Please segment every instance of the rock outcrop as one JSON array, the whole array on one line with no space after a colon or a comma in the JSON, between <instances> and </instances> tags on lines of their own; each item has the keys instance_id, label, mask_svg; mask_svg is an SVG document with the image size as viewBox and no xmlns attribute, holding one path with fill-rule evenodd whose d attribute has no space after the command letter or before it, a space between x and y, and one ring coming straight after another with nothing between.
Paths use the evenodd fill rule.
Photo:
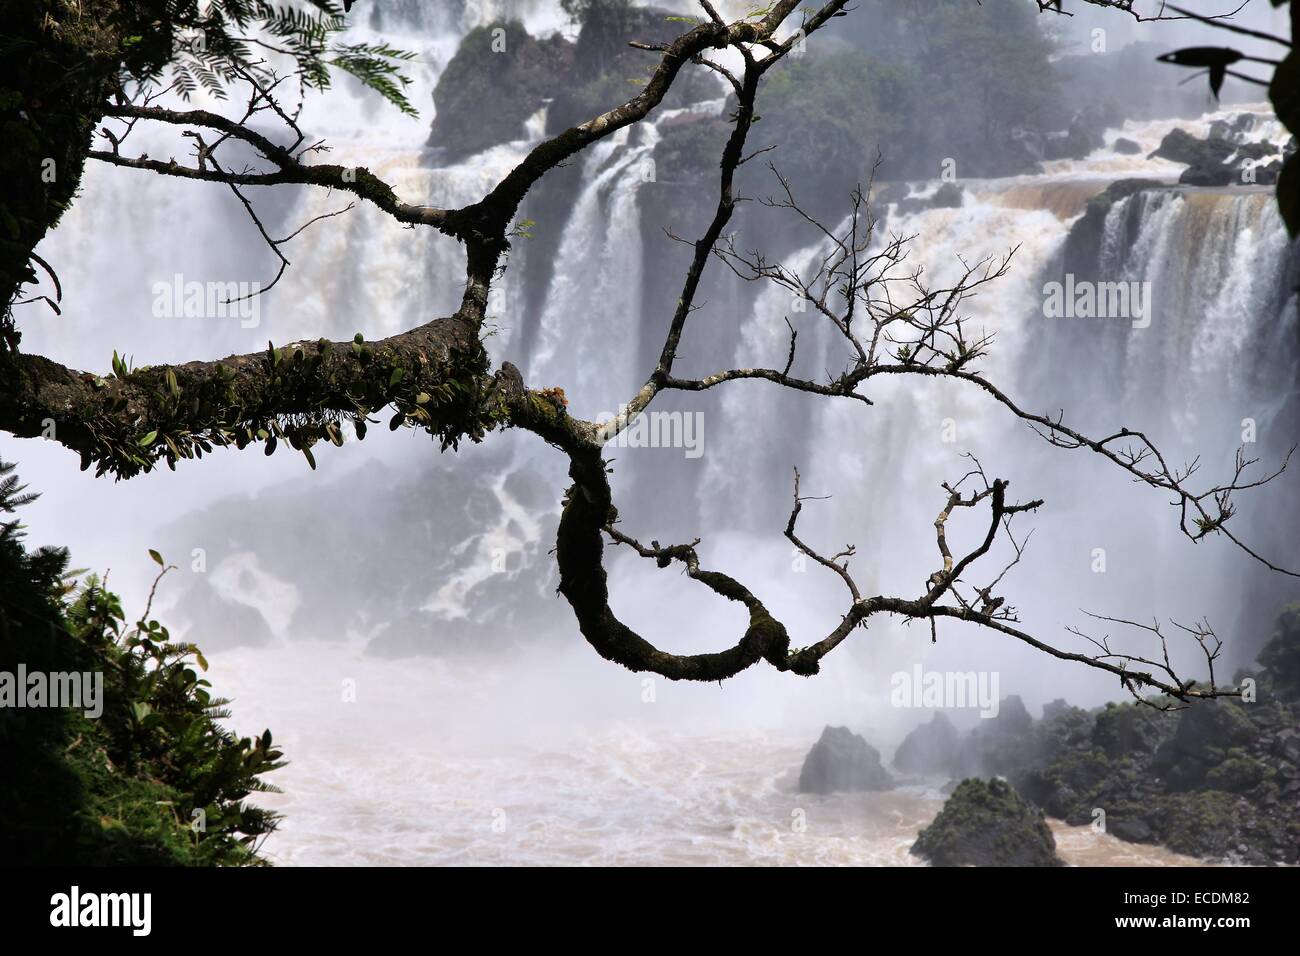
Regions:
<instances>
[{"instance_id":1,"label":"rock outcrop","mask_svg":"<svg viewBox=\"0 0 1300 956\"><path fill-rule=\"evenodd\" d=\"M433 95L436 113L427 145L440 150L443 162L454 162L492 146L524 137L526 121L548 103L546 98L565 84L574 64L574 45L557 35L541 39L532 37L519 21L508 21L474 29L464 37L457 52L440 76Z\"/></svg>"},{"instance_id":2,"label":"rock outcrop","mask_svg":"<svg viewBox=\"0 0 1300 956\"><path fill-rule=\"evenodd\" d=\"M937 712L931 720L910 732L897 749L893 761L894 767L901 772L913 774L948 774L959 765L962 749L960 736L955 726L942 712Z\"/></svg>"},{"instance_id":3,"label":"rock outcrop","mask_svg":"<svg viewBox=\"0 0 1300 956\"><path fill-rule=\"evenodd\" d=\"M932 823L921 831L910 852L937 866L1043 867L1064 865L1056 853L1055 840L1041 810L1024 801L1010 784L1000 779L984 780L971 778L961 782Z\"/></svg>"},{"instance_id":4,"label":"rock outcrop","mask_svg":"<svg viewBox=\"0 0 1300 956\"><path fill-rule=\"evenodd\" d=\"M1064 134L1046 137L1042 144L1043 159L1083 159L1096 150L1105 147L1104 131L1119 124L1123 117L1116 103L1111 99L1084 107L1075 114Z\"/></svg>"},{"instance_id":5,"label":"rock outcrop","mask_svg":"<svg viewBox=\"0 0 1300 956\"><path fill-rule=\"evenodd\" d=\"M1300 668L1300 604L1284 609L1272 640L1260 654L1261 669L1240 673L1234 679L1239 687L1247 678L1254 680L1254 700L1227 698L1201 702L1168 714L1137 703L1112 704L1093 712L1058 706L1040 724L1037 734L1042 755L1035 764L1012 777L1018 790L1053 816L1079 826L1103 818L1108 832L1126 841L1159 843L1175 851L1204 858L1257 864L1300 863L1300 696L1296 676Z\"/></svg>"},{"instance_id":6,"label":"rock outcrop","mask_svg":"<svg viewBox=\"0 0 1300 956\"><path fill-rule=\"evenodd\" d=\"M799 792L822 794L846 791L878 791L893 789L893 779L881 764L879 752L858 735L853 733L846 727L833 727L827 726L805 759L799 779Z\"/></svg>"},{"instance_id":7,"label":"rock outcrop","mask_svg":"<svg viewBox=\"0 0 1300 956\"><path fill-rule=\"evenodd\" d=\"M964 772L969 774L992 775L1006 775L1032 764L1038 754L1038 744L1033 719L1019 696L1011 695L1000 701L997 716L987 719L982 719L972 732L963 750Z\"/></svg>"},{"instance_id":8,"label":"rock outcrop","mask_svg":"<svg viewBox=\"0 0 1300 956\"><path fill-rule=\"evenodd\" d=\"M1230 128L1216 123L1206 139L1199 139L1181 128L1172 129L1148 158L1162 158L1187 165L1178 181L1183 185L1221 187L1239 183L1263 184L1275 181L1281 162L1272 158L1278 156L1281 148L1267 142L1246 141ZM1232 135L1216 135L1216 130Z\"/></svg>"}]
</instances>

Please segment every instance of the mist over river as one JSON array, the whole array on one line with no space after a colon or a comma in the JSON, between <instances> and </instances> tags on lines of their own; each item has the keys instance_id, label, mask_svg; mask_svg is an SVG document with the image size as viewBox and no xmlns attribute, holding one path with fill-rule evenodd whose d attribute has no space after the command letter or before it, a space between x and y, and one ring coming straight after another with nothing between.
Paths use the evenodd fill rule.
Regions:
<instances>
[{"instance_id":1,"label":"mist over river","mask_svg":"<svg viewBox=\"0 0 1300 956\"><path fill-rule=\"evenodd\" d=\"M286 815L281 827L263 846L270 860L281 865L922 865L907 849L942 806L941 780L878 793L800 794L795 791L801 762L816 732L799 734L801 701L778 704L753 685L741 691L754 708L743 720L718 703L723 691L658 683L654 702L645 702L641 678L592 661L580 651L555 657L535 656L485 668L421 658L395 666L336 649L323 650L306 663L294 649L225 652L213 660L212 680L237 696L236 711L244 726L272 726L292 762L275 776L286 793L258 798ZM1130 844L1089 827L1051 823L1062 858L1075 865L1202 865L1163 848ZM344 704L345 681L355 681L355 701Z\"/></svg>"}]
</instances>

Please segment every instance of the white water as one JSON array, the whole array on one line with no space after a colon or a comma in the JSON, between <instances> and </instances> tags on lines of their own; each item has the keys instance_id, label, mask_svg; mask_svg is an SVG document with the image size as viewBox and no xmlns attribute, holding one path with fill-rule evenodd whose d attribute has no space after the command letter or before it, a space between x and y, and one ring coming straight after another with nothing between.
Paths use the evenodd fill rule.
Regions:
<instances>
[{"instance_id":1,"label":"white water","mask_svg":"<svg viewBox=\"0 0 1300 956\"><path fill-rule=\"evenodd\" d=\"M940 804L934 790L814 799L793 794L792 775L823 722L850 723L885 753L929 713L900 714L888 706L889 673L915 660L943 669L999 669L1002 694L1019 693L1033 706L1060 695L1085 704L1111 697L1112 686L985 636L953 630L933 646L922 631L881 623L848 644L813 682L756 672L720 688L656 685L652 705L640 679L599 660L572 634L573 651L548 660L529 653L490 666L418 659L393 663L361 657L358 647L292 644L291 616L322 555L302 554L302 581L269 579L251 552L220 553L219 530L193 545L209 549L214 587L261 610L278 640L270 649L210 651L217 690L235 698L235 725L245 733L271 726L293 762L275 777L287 793L268 800L289 816L266 850L281 863L810 862L910 864L907 845ZM1026 497L1041 492L1061 503L1038 522L1039 564L1015 578L1013 598L1034 628L1055 637L1079 604L1114 613L1116 595L1159 613L1187 608L1189 617L1224 606L1239 579L1176 541L1161 502L1142 497L1124 507L1074 508L1133 493L1125 481L1029 443L986 400L961 388L893 382L874 391L875 408L818 402L812 411L768 386L737 387L709 406L709 447L694 476L707 509L707 564L737 570L798 633L821 636L845 603L830 575L796 573L780 531L788 505L789 466L803 467L807 493L836 496L805 508L804 537L830 549L857 542L856 574L866 590L910 594L934 568L932 529L940 481L960 476L969 449ZM41 253L58 266L67 293L65 317L25 325L26 346L83 368L104 368L113 348L133 350L139 363L215 356L304 337L389 334L450 310L460 294L462 254L444 237L400 228L365 206L312 229L287 250L294 265L264 303L260 327L149 317L151 283L172 276L270 278L275 268L227 191L93 166L80 200ZM1155 381L1175 436L1205 439L1205 414L1224 392L1244 394L1248 347L1271 318L1254 307L1270 274L1258 262L1281 258L1281 231L1263 192L1237 197L1205 192L1169 200L1143 220L1150 235L1123 259L1172 295L1200 255L1209 261L1170 312L1200 320L1181 337L1156 333L1132 343L1113 401L1079 411L1109 422L1118 411L1150 412ZM1087 197L1116 177L1176 178L1180 166L1142 158L1175 123L1152 122L1114 131L1143 145L1137 157L1105 151L1036 176L968 184L963 208L925 211L887 224L917 237L913 255L937 284L958 264L1019 245L1012 274L979 296L969 311L999 338L985 371L1027 391L1050 345L1034 338L1039 280ZM49 493L27 516L37 542L70 543L76 566L113 567L113 583L138 600L150 574L144 551L173 520L228 494L252 494L287 483L309 498L314 483L360 474L375 457L412 472L435 450L378 428L366 442L320 458L315 477L293 456L236 455L116 486L75 473L75 458L38 442L3 443L34 487ZM609 141L582 158L586 180L567 225L528 380L564 386L585 412L610 411L639 377L627 345L653 317L640 315L639 161L653 144L653 132L634 146ZM498 147L450 168L426 168L418 157L430 116L406 121L345 86L309 115L337 146L330 161L365 163L408 200L454 206L477 198L522 156L527 141ZM740 615L698 595L677 578L619 560L613 575L614 603L630 622L677 651L733 642ZM454 620L495 554L536 543L541 524L516 508L498 479L491 490L506 506L503 520L446 547L465 556L459 575L420 581L421 554L411 554L412 577L425 605ZM733 358L779 364L785 355L787 295L762 293ZM1174 862L1172 855L1058 827L1063 854L1073 862ZM466 20L411 35L424 54L413 99L422 107ZM492 351L510 359L523 297L517 260L507 272ZM305 191L279 213L292 226L347 204L344 199ZM560 467L550 451L506 434L520 459L554 475ZM536 31L559 25L545 3L507 4ZM1119 572L1103 581L1086 569L1098 541L1112 550ZM656 468L653 456L621 452L630 472ZM1177 583L1161 570L1165 562L1193 568ZM356 680L358 702L342 702L341 681ZM958 442L942 442L944 419L957 423ZM1134 568L1125 556L1154 553L1152 565ZM381 501L388 487L366 481L360 487ZM794 811L806 811L807 831L793 829ZM1213 118L1181 125L1199 135ZM1062 402L1091 395L1071 385ZM792 257L806 265L816 246Z\"/></svg>"},{"instance_id":2,"label":"white water","mask_svg":"<svg viewBox=\"0 0 1300 956\"><path fill-rule=\"evenodd\" d=\"M258 798L287 816L265 847L272 861L285 865L789 865L918 865L907 849L943 803L933 787L917 785L890 792L817 796L794 792L808 738L788 731L740 727L717 716L701 718L700 709L661 683L659 698L647 704L638 679L576 654L530 659L512 675L495 666L486 670L420 658L397 668L357 656L328 651L304 675L299 657L286 652L237 650L213 664L217 686L240 685L243 695L237 709L245 726L273 725L292 763L276 774L286 793ZM1133 846L1089 828L1052 824L1063 859L1077 865L1185 865L1197 862L1157 848ZM602 688L574 699L564 689L577 681ZM342 702L343 681L354 681L355 702Z\"/></svg>"}]
</instances>

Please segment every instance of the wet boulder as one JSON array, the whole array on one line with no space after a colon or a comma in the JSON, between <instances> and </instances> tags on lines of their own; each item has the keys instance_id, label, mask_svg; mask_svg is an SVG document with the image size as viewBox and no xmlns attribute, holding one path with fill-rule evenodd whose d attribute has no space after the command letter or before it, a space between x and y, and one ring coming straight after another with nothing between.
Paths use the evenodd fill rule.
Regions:
<instances>
[{"instance_id":1,"label":"wet boulder","mask_svg":"<svg viewBox=\"0 0 1300 956\"><path fill-rule=\"evenodd\" d=\"M1257 738L1257 732L1243 705L1228 698L1201 706L1191 707L1181 712L1177 728L1171 739L1162 744L1156 751L1152 766L1164 779L1168 788L1174 792L1198 789L1206 786L1206 775L1227 758L1229 751L1251 745Z\"/></svg>"},{"instance_id":2,"label":"wet boulder","mask_svg":"<svg viewBox=\"0 0 1300 956\"><path fill-rule=\"evenodd\" d=\"M1206 139L1199 139L1182 128L1174 128L1162 140L1158 147L1148 155L1148 158L1161 158L1193 167L1207 167L1221 165L1236 151L1236 146L1225 139L1211 136Z\"/></svg>"},{"instance_id":3,"label":"wet boulder","mask_svg":"<svg viewBox=\"0 0 1300 956\"><path fill-rule=\"evenodd\" d=\"M1075 114L1064 134L1048 137L1042 144L1043 159L1083 159L1092 152L1105 147L1104 130L1120 121L1119 111L1114 101L1109 100L1086 106Z\"/></svg>"},{"instance_id":4,"label":"wet boulder","mask_svg":"<svg viewBox=\"0 0 1300 956\"><path fill-rule=\"evenodd\" d=\"M930 197L929 204L931 208L959 208L963 205L964 197L964 189L956 183L949 182L940 186Z\"/></svg>"},{"instance_id":5,"label":"wet boulder","mask_svg":"<svg viewBox=\"0 0 1300 956\"><path fill-rule=\"evenodd\" d=\"M921 831L910 852L936 866L1044 867L1065 865L1056 853L1055 841L1041 810L1023 800L1005 779L984 780L971 778L961 782L932 823Z\"/></svg>"},{"instance_id":6,"label":"wet boulder","mask_svg":"<svg viewBox=\"0 0 1300 956\"><path fill-rule=\"evenodd\" d=\"M1039 745L1031 716L1019 695L1009 695L1000 702L996 716L982 719L970 735L965 756L967 773L1006 775L1031 765L1037 757Z\"/></svg>"},{"instance_id":7,"label":"wet boulder","mask_svg":"<svg viewBox=\"0 0 1300 956\"><path fill-rule=\"evenodd\" d=\"M524 137L526 121L548 103L546 98L565 84L574 60L574 45L557 35L540 39L531 36L519 21L506 21L470 30L440 76L433 95L436 112L427 146L439 150L443 162L454 162L495 145Z\"/></svg>"},{"instance_id":8,"label":"wet boulder","mask_svg":"<svg viewBox=\"0 0 1300 956\"><path fill-rule=\"evenodd\" d=\"M846 727L827 727L806 757L799 778L799 793L829 794L835 792L879 791L893 789L893 780L881 764L879 752L858 735L853 733Z\"/></svg>"},{"instance_id":9,"label":"wet boulder","mask_svg":"<svg viewBox=\"0 0 1300 956\"><path fill-rule=\"evenodd\" d=\"M1273 635L1257 657L1264 668L1270 695L1289 703L1300 703L1300 603L1288 605L1279 615Z\"/></svg>"},{"instance_id":10,"label":"wet boulder","mask_svg":"<svg viewBox=\"0 0 1300 956\"><path fill-rule=\"evenodd\" d=\"M962 745L957 729L943 713L937 712L929 722L912 730L898 747L893 760L894 767L901 772L913 774L950 774L958 772L962 750Z\"/></svg>"},{"instance_id":11,"label":"wet boulder","mask_svg":"<svg viewBox=\"0 0 1300 956\"><path fill-rule=\"evenodd\" d=\"M1158 747L1170 737L1177 723L1170 715L1151 708L1124 706L1109 704L1096 715L1091 737L1093 745L1101 750L1112 760L1125 758L1146 759L1153 755Z\"/></svg>"},{"instance_id":12,"label":"wet boulder","mask_svg":"<svg viewBox=\"0 0 1300 956\"><path fill-rule=\"evenodd\" d=\"M1212 134L1204 139L1199 139L1184 130L1176 128L1166 135L1157 149L1151 153L1149 158L1163 158L1187 165L1178 182L1183 185L1219 187L1245 182L1259 182L1259 168L1268 159L1278 154L1278 147L1264 142L1234 142L1230 139ZM1266 172L1265 179L1272 175ZM1247 175L1248 167L1253 167Z\"/></svg>"}]
</instances>

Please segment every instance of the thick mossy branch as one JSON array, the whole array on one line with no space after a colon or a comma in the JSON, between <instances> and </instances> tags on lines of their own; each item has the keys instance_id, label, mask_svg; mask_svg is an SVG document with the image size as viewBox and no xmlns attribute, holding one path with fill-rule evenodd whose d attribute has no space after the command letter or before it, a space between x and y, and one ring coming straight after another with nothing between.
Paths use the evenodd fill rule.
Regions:
<instances>
[{"instance_id":1,"label":"thick mossy branch","mask_svg":"<svg viewBox=\"0 0 1300 956\"><path fill-rule=\"evenodd\" d=\"M314 466L310 447L321 440L342 444L341 423L350 421L359 438L365 436L367 416L389 405L397 409L389 427L407 424L425 429L446 448L465 438L478 440L503 417L476 324L454 315L377 342L298 342L219 360L129 370L118 361L113 375L102 377L73 370L40 356L0 354L0 429L22 437L47 437L80 453L83 465L127 479L159 463L201 456L216 446L264 444L269 455L282 440L304 453Z\"/></svg>"}]
</instances>

